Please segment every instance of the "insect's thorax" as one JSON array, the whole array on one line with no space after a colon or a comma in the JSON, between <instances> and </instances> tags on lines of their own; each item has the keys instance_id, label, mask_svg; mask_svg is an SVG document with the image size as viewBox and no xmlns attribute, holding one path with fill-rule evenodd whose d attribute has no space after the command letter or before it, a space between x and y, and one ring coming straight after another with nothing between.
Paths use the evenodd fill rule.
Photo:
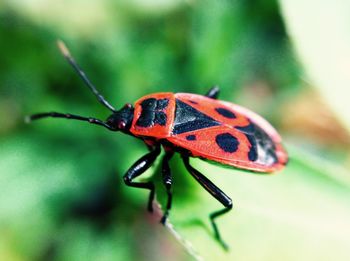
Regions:
<instances>
[{"instance_id":1,"label":"insect's thorax","mask_svg":"<svg viewBox=\"0 0 350 261\"><path fill-rule=\"evenodd\" d=\"M145 96L135 102L134 118L130 132L136 136L140 136L153 137L159 139L165 138L169 136L172 130L175 114L175 97L174 93L156 93L149 95Z\"/></svg>"},{"instance_id":2,"label":"insect's thorax","mask_svg":"<svg viewBox=\"0 0 350 261\"><path fill-rule=\"evenodd\" d=\"M172 93L156 93L150 95L144 96L135 103L134 117L130 131L134 136L149 137L157 139L164 139L176 135L210 127L219 126L219 122L191 106L198 103L190 98L197 98L192 94L188 94L180 93L176 94Z\"/></svg>"},{"instance_id":3,"label":"insect's thorax","mask_svg":"<svg viewBox=\"0 0 350 261\"><path fill-rule=\"evenodd\" d=\"M190 99L192 95L188 94L160 93L156 93L140 98L135 104L134 116L132 126L130 131L134 136L151 137L157 139L164 139L176 135L196 130L221 125L217 121L192 107L194 101Z\"/></svg>"}]
</instances>

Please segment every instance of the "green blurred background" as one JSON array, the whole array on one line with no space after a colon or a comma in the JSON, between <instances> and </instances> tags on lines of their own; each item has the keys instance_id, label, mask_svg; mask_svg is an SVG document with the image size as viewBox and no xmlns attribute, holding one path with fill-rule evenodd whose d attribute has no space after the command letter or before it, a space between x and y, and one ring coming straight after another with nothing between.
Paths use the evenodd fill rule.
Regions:
<instances>
[{"instance_id":1,"label":"green blurred background","mask_svg":"<svg viewBox=\"0 0 350 261\"><path fill-rule=\"evenodd\" d=\"M310 12L291 1L226 1L165 0L92 1L7 0L0 2L0 260L191 260L195 259L218 260L349 260L350 210L350 164L347 101L350 93L345 82L329 85L327 81L343 68L337 62L311 63L312 59L326 54L310 33L301 33L318 13L318 6L308 6ZM285 171L271 176L254 175L193 160L193 164L233 198L235 209L218 221L223 237L231 247L231 252L225 253L213 238L207 214L222 207L186 173L178 156L171 163L174 175L174 204L169 220L183 240L159 224L160 213L150 214L146 212L147 192L127 187L122 183L122 176L129 166L148 150L139 140L84 123L50 119L26 125L23 120L25 115L45 111L60 111L104 119L110 114L95 99L56 48L56 39L64 40L78 62L106 98L117 108L150 93L166 91L204 93L214 84L221 86L221 98L248 107L268 119L281 132L292 160ZM335 39L326 35L335 28L317 24L327 40ZM157 194L160 204L164 202L164 190L158 180ZM346 62L350 62L349 50L338 50ZM147 174L159 177L158 163ZM298 7L307 14L296 17L290 14L298 13ZM324 66L323 70L314 70L313 64ZM301 21L302 27L295 25L294 21ZM339 33L346 41L350 36ZM316 56L308 56L313 50Z\"/></svg>"}]
</instances>

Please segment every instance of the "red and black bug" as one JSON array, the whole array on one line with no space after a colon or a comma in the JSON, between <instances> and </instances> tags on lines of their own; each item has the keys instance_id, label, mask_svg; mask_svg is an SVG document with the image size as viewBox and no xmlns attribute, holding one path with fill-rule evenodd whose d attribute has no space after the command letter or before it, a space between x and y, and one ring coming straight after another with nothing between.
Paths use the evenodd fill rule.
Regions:
<instances>
[{"instance_id":1,"label":"red and black bug","mask_svg":"<svg viewBox=\"0 0 350 261\"><path fill-rule=\"evenodd\" d=\"M102 126L112 131L119 131L143 140L151 151L138 160L129 168L124 176L124 182L128 186L150 190L148 205L148 210L152 212L152 204L155 194L155 187L152 181L144 182L135 182L134 179L144 173L154 162L161 152L161 146L166 151L162 161L162 179L167 192L167 204L161 222L165 224L172 202L172 177L169 162L175 152L180 153L186 168L189 172L200 184L206 190L223 205L224 209L211 213L210 218L216 239L226 248L226 245L221 238L220 234L215 222L216 218L232 209L232 200L211 181L190 165L189 157L197 157L241 169L249 170L254 172L267 173L282 169L288 161L288 156L281 144L281 138L272 126L264 119L248 109L231 103L218 100L219 87L212 87L206 95L201 95L185 93L172 93L168 92L151 94L141 98L132 105L128 103L119 110L111 106L97 90L77 64L70 54L63 42L59 42L59 47L64 56L103 105L113 112L105 121L94 118L54 112L34 114L28 118L28 121L49 117L72 119L83 121Z\"/></svg>"}]
</instances>

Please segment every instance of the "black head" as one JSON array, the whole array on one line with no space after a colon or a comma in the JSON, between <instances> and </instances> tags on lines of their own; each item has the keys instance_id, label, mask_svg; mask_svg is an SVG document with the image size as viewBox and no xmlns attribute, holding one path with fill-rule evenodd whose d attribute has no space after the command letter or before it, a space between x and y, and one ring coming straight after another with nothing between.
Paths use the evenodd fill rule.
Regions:
<instances>
[{"instance_id":1,"label":"black head","mask_svg":"<svg viewBox=\"0 0 350 261\"><path fill-rule=\"evenodd\" d=\"M129 133L130 128L132 124L133 118L134 110L133 106L129 103L126 103L124 107L117 111L113 112L113 114L108 117L106 121L106 123L109 127L112 130L117 131L121 131L125 133Z\"/></svg>"}]
</instances>

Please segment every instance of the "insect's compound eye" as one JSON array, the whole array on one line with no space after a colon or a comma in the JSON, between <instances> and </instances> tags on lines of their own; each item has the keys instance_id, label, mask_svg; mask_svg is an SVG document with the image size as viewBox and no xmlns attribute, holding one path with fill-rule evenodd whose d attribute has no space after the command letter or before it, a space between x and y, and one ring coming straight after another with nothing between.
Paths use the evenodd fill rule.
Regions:
<instances>
[{"instance_id":1,"label":"insect's compound eye","mask_svg":"<svg viewBox=\"0 0 350 261\"><path fill-rule=\"evenodd\" d=\"M122 121L121 121L119 122L118 123L118 129L125 129L126 125L126 122Z\"/></svg>"}]
</instances>

